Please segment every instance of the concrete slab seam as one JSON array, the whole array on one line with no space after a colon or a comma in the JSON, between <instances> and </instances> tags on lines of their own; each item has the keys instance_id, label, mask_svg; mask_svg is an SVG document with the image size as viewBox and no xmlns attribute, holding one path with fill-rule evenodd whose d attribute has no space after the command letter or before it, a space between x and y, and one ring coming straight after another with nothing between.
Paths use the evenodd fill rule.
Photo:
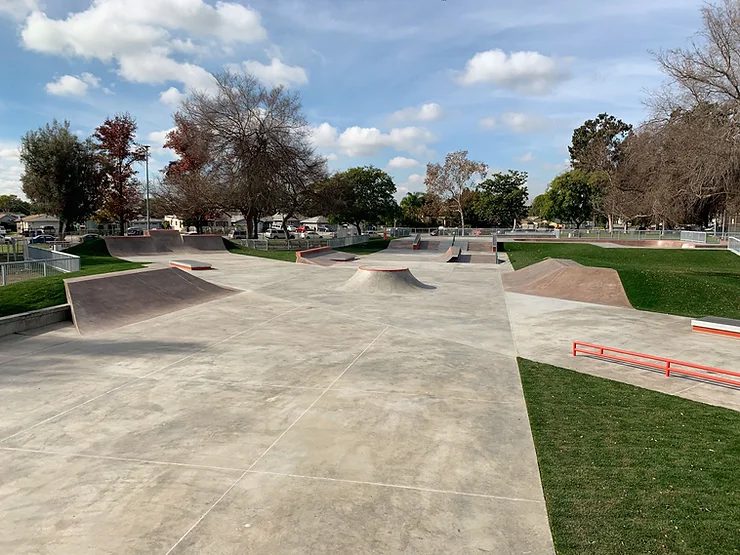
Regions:
<instances>
[{"instance_id":1,"label":"concrete slab seam","mask_svg":"<svg viewBox=\"0 0 740 555\"><path fill-rule=\"evenodd\" d=\"M290 478L370 486L415 491L438 494L482 498L525 503L544 504L541 500L453 490L447 490L417 486L379 482L288 473L198 464L127 457L64 452L36 449L9 447L0 447L0 451L87 459L164 466L172 466L176 467L229 472L240 472L242 478L248 474L275 476Z\"/></svg>"},{"instance_id":2,"label":"concrete slab seam","mask_svg":"<svg viewBox=\"0 0 740 555\"><path fill-rule=\"evenodd\" d=\"M255 330L263 325L281 317L302 307L304 305L299 305L273 317L264 322L261 322L245 330L238 332L218 341L211 343L202 348L163 367L156 369L149 373L132 379L116 387L106 391L96 396L45 419L33 425L18 431L10 435L0 439L0 444L6 441L56 419L114 392L139 382L182 362L214 346L218 345Z\"/></svg>"},{"instance_id":3,"label":"concrete slab seam","mask_svg":"<svg viewBox=\"0 0 740 555\"><path fill-rule=\"evenodd\" d=\"M191 526L170 548L165 554L168 555L190 534L226 496L254 467L301 419L317 402L321 400L330 389L380 337L384 334L388 327L386 326L377 335L347 366L294 421L255 459L252 463L202 515Z\"/></svg>"}]
</instances>

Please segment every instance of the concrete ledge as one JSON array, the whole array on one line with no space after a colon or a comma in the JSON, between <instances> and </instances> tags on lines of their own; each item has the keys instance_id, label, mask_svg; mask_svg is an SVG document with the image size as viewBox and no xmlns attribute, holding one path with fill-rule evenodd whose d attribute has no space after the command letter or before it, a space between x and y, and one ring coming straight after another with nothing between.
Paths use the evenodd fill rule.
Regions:
<instances>
[{"instance_id":1,"label":"concrete ledge","mask_svg":"<svg viewBox=\"0 0 740 555\"><path fill-rule=\"evenodd\" d=\"M46 326L52 324L65 321L72 321L71 312L69 304L65 304L55 306L8 316L0 317L0 337Z\"/></svg>"}]
</instances>

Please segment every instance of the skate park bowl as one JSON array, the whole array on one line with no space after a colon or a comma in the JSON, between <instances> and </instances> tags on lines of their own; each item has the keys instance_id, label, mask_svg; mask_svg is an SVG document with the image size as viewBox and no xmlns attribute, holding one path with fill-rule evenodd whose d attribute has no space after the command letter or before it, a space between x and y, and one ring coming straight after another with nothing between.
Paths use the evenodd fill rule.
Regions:
<instances>
[{"instance_id":1,"label":"skate park bowl","mask_svg":"<svg viewBox=\"0 0 740 555\"><path fill-rule=\"evenodd\" d=\"M436 289L436 287L422 282L413 275L408 268L379 268L360 266L352 277L339 287L339 291L397 295L413 293Z\"/></svg>"},{"instance_id":2,"label":"skate park bowl","mask_svg":"<svg viewBox=\"0 0 740 555\"><path fill-rule=\"evenodd\" d=\"M65 280L65 289L74 323L80 333L84 335L116 328L231 295L236 294L237 290L224 288L203 280L177 268L161 268L157 269L147 269L75 278Z\"/></svg>"},{"instance_id":3,"label":"skate park bowl","mask_svg":"<svg viewBox=\"0 0 740 555\"><path fill-rule=\"evenodd\" d=\"M358 258L353 254L336 251L327 245L326 247L319 247L300 251L296 251L296 263L311 264L326 266L334 265L338 263L354 261Z\"/></svg>"},{"instance_id":4,"label":"skate park bowl","mask_svg":"<svg viewBox=\"0 0 740 555\"><path fill-rule=\"evenodd\" d=\"M501 275L505 290L511 292L621 307L631 307L617 271L610 268L588 267L568 259L547 259L516 271Z\"/></svg>"},{"instance_id":5,"label":"skate park bowl","mask_svg":"<svg viewBox=\"0 0 740 555\"><path fill-rule=\"evenodd\" d=\"M123 258L134 256L144 256L152 254L175 253L222 252L226 251L223 239L220 235L181 235L177 230L151 230L148 236L119 236L105 237L106 246L112 256Z\"/></svg>"}]
</instances>

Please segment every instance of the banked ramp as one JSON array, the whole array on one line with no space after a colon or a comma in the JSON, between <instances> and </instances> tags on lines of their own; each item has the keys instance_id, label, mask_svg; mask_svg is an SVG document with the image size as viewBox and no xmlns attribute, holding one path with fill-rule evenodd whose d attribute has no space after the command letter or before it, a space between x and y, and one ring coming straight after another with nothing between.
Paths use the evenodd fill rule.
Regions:
<instances>
[{"instance_id":1,"label":"banked ramp","mask_svg":"<svg viewBox=\"0 0 740 555\"><path fill-rule=\"evenodd\" d=\"M505 291L548 297L622 307L631 307L617 271L611 268L589 267L568 259L547 259L516 271L502 274Z\"/></svg>"},{"instance_id":2,"label":"banked ramp","mask_svg":"<svg viewBox=\"0 0 740 555\"><path fill-rule=\"evenodd\" d=\"M113 236L104 238L108 249L112 256L123 258L134 256L143 256L159 254L192 254L202 252L226 252L225 244L222 237L218 235L182 235L176 230L152 230L148 236Z\"/></svg>"},{"instance_id":3,"label":"banked ramp","mask_svg":"<svg viewBox=\"0 0 740 555\"><path fill-rule=\"evenodd\" d=\"M116 328L238 293L238 291L218 286L179 269L173 268L159 268L136 270L68 279L64 282L68 302L71 308L74 323L81 334L88 334Z\"/></svg>"}]
</instances>

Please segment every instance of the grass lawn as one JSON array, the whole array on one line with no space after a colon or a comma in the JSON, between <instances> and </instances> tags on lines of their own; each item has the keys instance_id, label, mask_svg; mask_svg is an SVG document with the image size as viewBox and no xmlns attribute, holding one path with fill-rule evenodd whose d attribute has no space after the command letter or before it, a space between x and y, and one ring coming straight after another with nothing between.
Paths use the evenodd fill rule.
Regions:
<instances>
[{"instance_id":1,"label":"grass lawn","mask_svg":"<svg viewBox=\"0 0 740 555\"><path fill-rule=\"evenodd\" d=\"M391 239L374 238L365 243L350 246L337 248L336 250L358 255L369 255L386 249L390 243Z\"/></svg>"},{"instance_id":2,"label":"grass lawn","mask_svg":"<svg viewBox=\"0 0 740 555\"><path fill-rule=\"evenodd\" d=\"M66 303L66 298L63 282L66 278L140 268L142 264L125 261L111 256L103 240L96 240L71 247L67 252L81 256L81 271L33 279L8 285L0 288L0 317Z\"/></svg>"},{"instance_id":3,"label":"grass lawn","mask_svg":"<svg viewBox=\"0 0 740 555\"><path fill-rule=\"evenodd\" d=\"M740 413L551 366L520 359L519 365L556 551L560 554L719 554L740 553Z\"/></svg>"},{"instance_id":4,"label":"grass lawn","mask_svg":"<svg viewBox=\"0 0 740 555\"><path fill-rule=\"evenodd\" d=\"M693 317L716 316L740 319L740 257L728 251L710 251L683 249L602 248L593 245L562 243L506 243L506 250L515 270L548 258L567 258L588 266L607 267L617 269L631 305L639 309Z\"/></svg>"},{"instance_id":5,"label":"grass lawn","mask_svg":"<svg viewBox=\"0 0 740 555\"><path fill-rule=\"evenodd\" d=\"M244 247L226 239L225 241L226 248L230 252L236 254L258 257L295 263L296 259L295 251L267 250L262 250Z\"/></svg>"}]
</instances>

